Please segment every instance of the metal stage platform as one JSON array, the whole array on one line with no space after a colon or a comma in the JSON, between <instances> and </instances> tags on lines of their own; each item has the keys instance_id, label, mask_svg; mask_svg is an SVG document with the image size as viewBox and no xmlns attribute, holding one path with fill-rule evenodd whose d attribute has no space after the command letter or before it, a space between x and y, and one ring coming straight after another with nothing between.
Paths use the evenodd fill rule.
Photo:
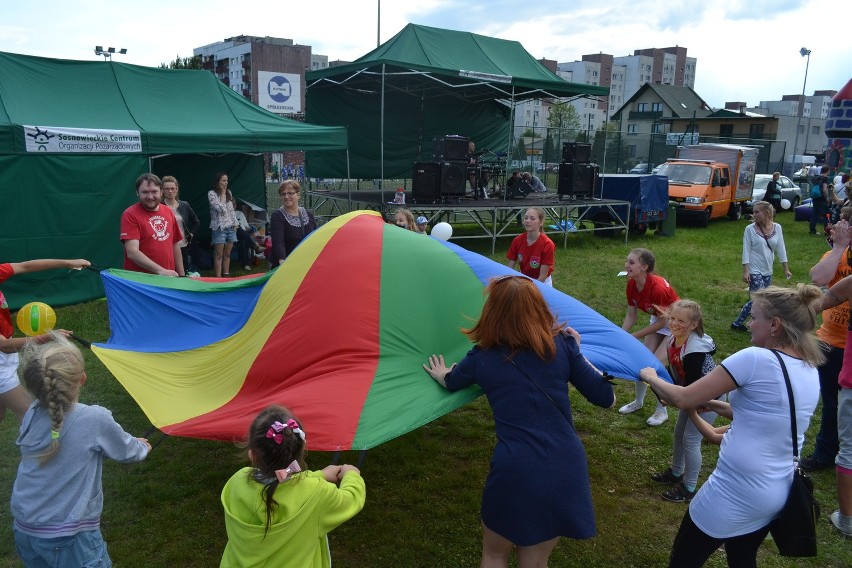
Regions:
<instances>
[{"instance_id":1,"label":"metal stage platform","mask_svg":"<svg viewBox=\"0 0 852 568\"><path fill-rule=\"evenodd\" d=\"M555 242L560 232L563 247L567 247L568 235L572 233L601 231L612 232L624 229L624 241L627 245L631 202L605 199L561 199L554 193L531 194L525 199L492 198L488 199L453 198L442 203L425 204L411 203L411 193L406 191L406 205L385 201L381 198L393 198L393 192L367 191L361 190L348 193L344 191L322 191L310 190L305 192L305 206L315 211L319 218L332 218L353 210L362 209L377 211L385 215L398 207L408 207L416 216L423 215L428 219L431 227L438 222L475 224L480 230L480 234L453 235L452 240L489 238L492 243L492 255L496 250L497 237L512 237L524 233L519 219L528 207L540 207L546 211L545 231ZM592 217L602 211L607 212L613 221L606 224L593 222ZM555 231L550 225L560 228Z\"/></svg>"}]
</instances>

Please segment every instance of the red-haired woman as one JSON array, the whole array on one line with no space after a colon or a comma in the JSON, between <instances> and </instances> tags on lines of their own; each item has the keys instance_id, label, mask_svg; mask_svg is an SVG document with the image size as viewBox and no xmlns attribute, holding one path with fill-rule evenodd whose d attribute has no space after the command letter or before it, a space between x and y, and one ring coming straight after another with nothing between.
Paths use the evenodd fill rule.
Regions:
<instances>
[{"instance_id":1,"label":"red-haired woman","mask_svg":"<svg viewBox=\"0 0 852 568\"><path fill-rule=\"evenodd\" d=\"M424 368L440 384L452 392L476 384L484 391L492 408L497 439L482 497L481 518L483 529L482 567L507 566L512 547L516 545L519 566L543 566L561 536L578 539L590 538L596 533L585 451L574 429L566 383L571 383L593 404L608 408L615 404L612 385L580 354L578 334L558 323L532 279L519 275L496 278L486 288L487 297L479 321L470 329L462 330L476 345L457 365L446 366L442 355L432 355Z\"/></svg>"}]
</instances>

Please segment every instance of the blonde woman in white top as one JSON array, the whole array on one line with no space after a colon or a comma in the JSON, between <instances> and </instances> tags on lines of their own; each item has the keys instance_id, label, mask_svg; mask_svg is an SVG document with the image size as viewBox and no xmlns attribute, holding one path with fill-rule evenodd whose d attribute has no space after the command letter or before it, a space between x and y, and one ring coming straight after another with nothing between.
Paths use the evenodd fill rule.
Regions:
<instances>
[{"instance_id":1,"label":"blonde woman in white top","mask_svg":"<svg viewBox=\"0 0 852 568\"><path fill-rule=\"evenodd\" d=\"M772 278L774 259L776 255L782 264L785 276L788 280L792 275L788 266L788 260L781 225L774 222L774 209L771 204L765 201L760 201L754 204L753 213L753 222L744 229L742 258L743 274L743 281L748 284L750 294L755 291L770 286L772 282ZM732 330L747 331L745 321L751 313L752 303L750 299L743 306L739 315L731 325Z\"/></svg>"}]
</instances>

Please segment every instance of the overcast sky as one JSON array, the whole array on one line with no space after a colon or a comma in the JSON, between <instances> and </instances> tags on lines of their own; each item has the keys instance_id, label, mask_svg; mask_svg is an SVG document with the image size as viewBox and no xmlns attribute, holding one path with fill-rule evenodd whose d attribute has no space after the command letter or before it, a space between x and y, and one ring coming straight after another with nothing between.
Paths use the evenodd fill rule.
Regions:
<instances>
[{"instance_id":1,"label":"overcast sky","mask_svg":"<svg viewBox=\"0 0 852 568\"><path fill-rule=\"evenodd\" d=\"M381 1L380 39L385 42L409 23L473 32L520 42L533 57L553 59L562 62L578 60L584 54L601 52L621 56L642 48L681 46L698 60L695 91L714 108L722 107L726 101L745 101L750 105L802 92L806 59L798 53L803 46L811 50L806 93L816 90L839 90L852 76L852 44L848 33L851 11L848 1L802 0L680 0L636 0L631 2L600 0L539 0L533 3L514 0L416 1ZM237 35L275 36L289 38L335 60L354 60L377 46L378 1L374 0L319 0L284 2L249 0L149 0L142 2L87 0L4 0L0 9L0 51L79 60L96 60L94 45L129 49L125 56L116 55L116 61L151 66L192 54L192 49Z\"/></svg>"}]
</instances>

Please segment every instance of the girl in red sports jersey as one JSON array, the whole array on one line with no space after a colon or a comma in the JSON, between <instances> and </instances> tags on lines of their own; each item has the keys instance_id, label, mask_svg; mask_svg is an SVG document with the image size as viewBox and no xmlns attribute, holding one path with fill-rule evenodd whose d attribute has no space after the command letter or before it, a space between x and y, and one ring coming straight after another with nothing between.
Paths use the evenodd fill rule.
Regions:
<instances>
[{"instance_id":1,"label":"girl in red sports jersey","mask_svg":"<svg viewBox=\"0 0 852 568\"><path fill-rule=\"evenodd\" d=\"M628 306L622 329L629 332L636 322L638 311L647 312L651 317L648 325L631 334L642 342L654 354L670 332L666 326L666 320L657 313L657 308L666 308L680 298L672 286L663 278L653 273L655 265L655 257L649 249L637 248L630 252L625 263L628 280L626 292ZM643 407L647 386L643 381L635 381L636 399L618 410L622 414L628 414L638 411ZM646 422L650 426L659 426L668 419L667 410L658 399L656 410Z\"/></svg>"}]
</instances>

